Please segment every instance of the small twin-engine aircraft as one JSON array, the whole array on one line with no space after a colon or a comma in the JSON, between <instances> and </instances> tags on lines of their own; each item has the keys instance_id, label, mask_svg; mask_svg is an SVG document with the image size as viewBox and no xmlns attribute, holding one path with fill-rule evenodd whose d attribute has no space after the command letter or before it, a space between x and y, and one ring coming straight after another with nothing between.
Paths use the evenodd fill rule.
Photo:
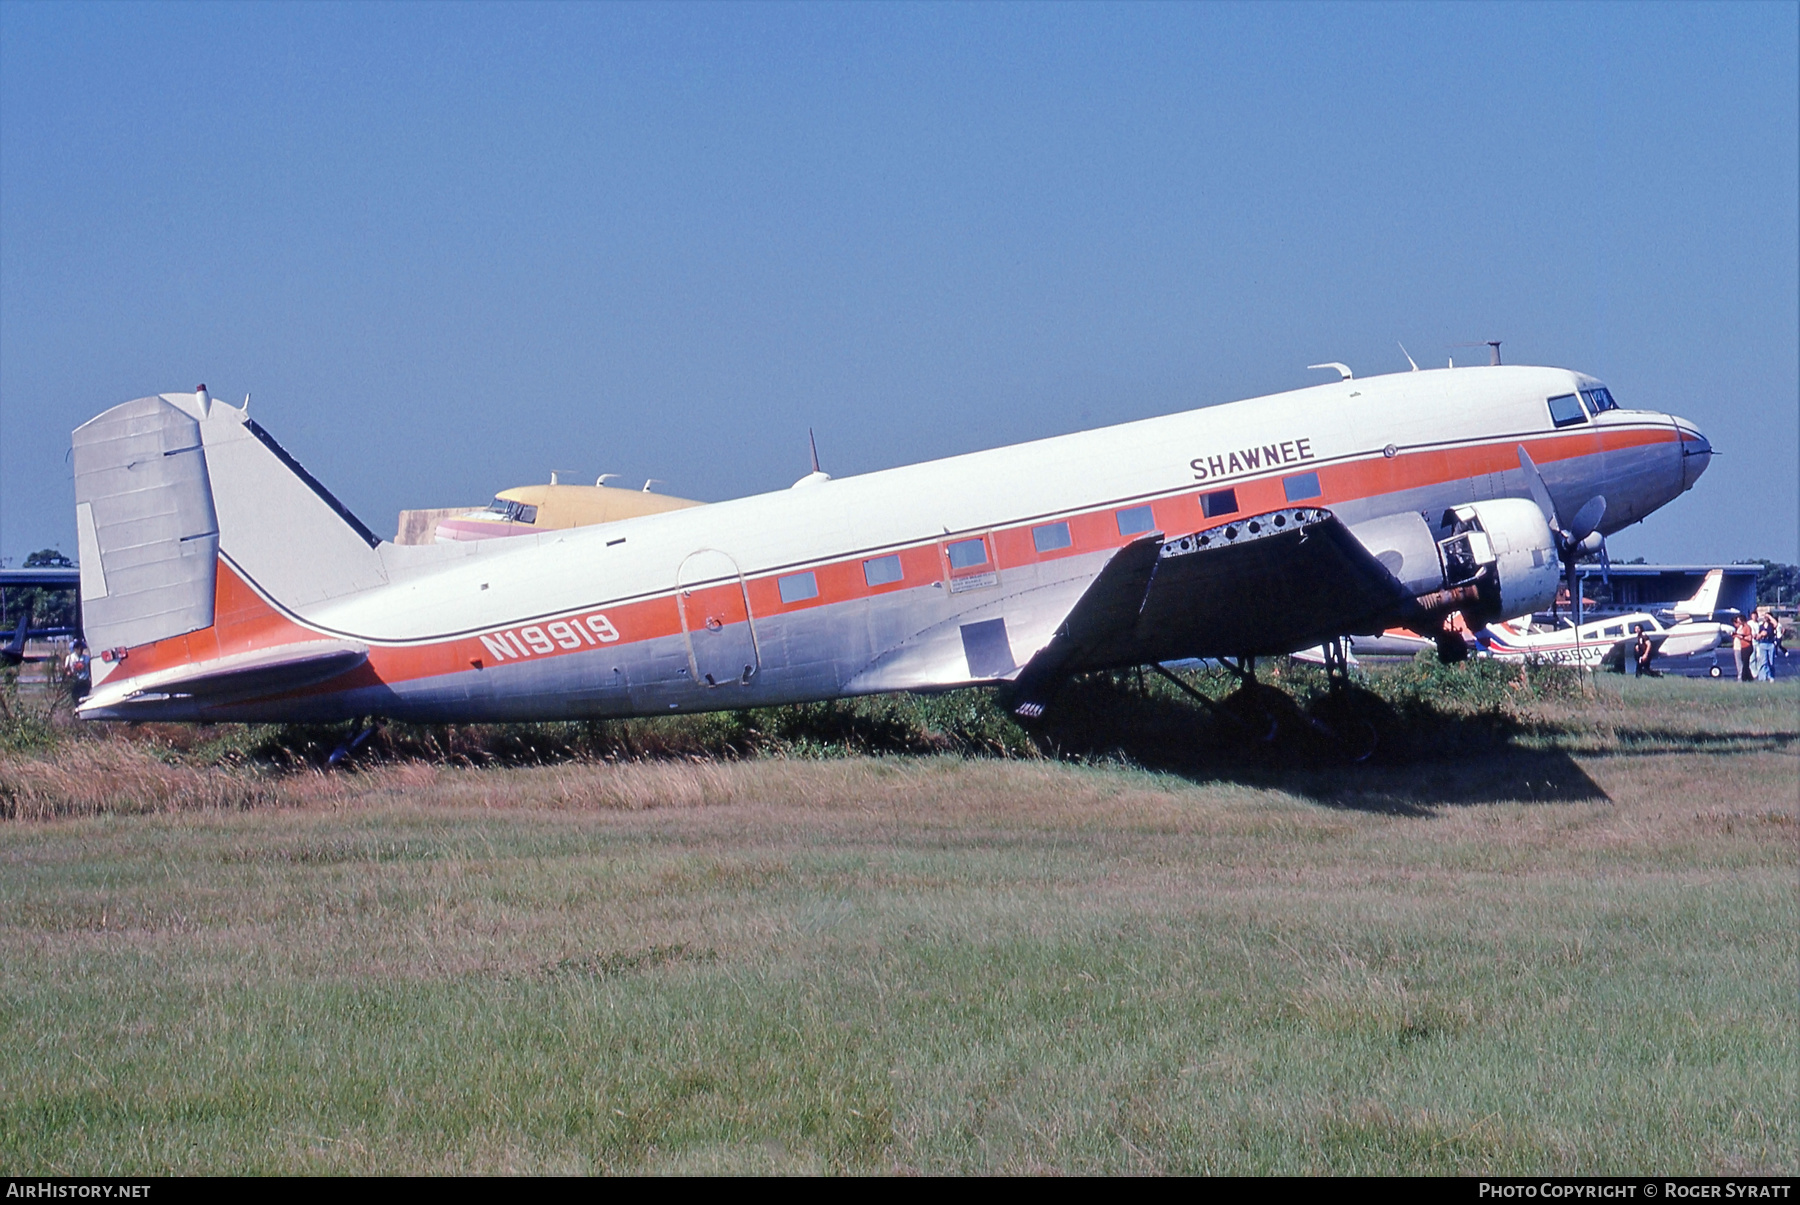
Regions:
<instances>
[{"instance_id":1,"label":"small twin-engine aircraft","mask_svg":"<svg viewBox=\"0 0 1800 1205\"><path fill-rule=\"evenodd\" d=\"M1498 660L1571 665L1585 668L1620 667L1630 651L1641 628L1661 658L1678 658L1716 649L1730 629L1710 622L1687 622L1668 628L1650 613L1638 612L1610 616L1578 626L1565 618L1559 626L1546 629L1532 624L1530 616L1486 626L1477 636L1482 652Z\"/></svg>"},{"instance_id":2,"label":"small twin-engine aircraft","mask_svg":"<svg viewBox=\"0 0 1800 1205\"><path fill-rule=\"evenodd\" d=\"M1587 668L1622 667L1641 629L1650 640L1658 657L1679 658L1716 649L1732 632L1729 626L1711 621L1722 581L1722 570L1711 569L1694 595L1663 614L1674 622L1666 624L1658 616L1645 612L1607 615L1579 624L1565 617L1546 627L1535 624L1531 615L1489 625L1476 635L1482 652L1494 659L1572 665Z\"/></svg>"},{"instance_id":3,"label":"small twin-engine aircraft","mask_svg":"<svg viewBox=\"0 0 1800 1205\"><path fill-rule=\"evenodd\" d=\"M245 413L199 391L147 397L113 407L73 432L81 593L95 686L80 715L119 720L335 720L376 715L423 722L604 717L734 708L883 692L1002 683L1017 715L1040 716L1071 673L1197 657L1251 660L1397 626L1438 636L1445 656L1465 655L1452 614L1477 624L1547 606L1560 569L1693 486L1712 450L1694 425L1667 414L1619 409L1600 382L1566 369L1495 366L1340 379L1328 385L837 480L815 470L790 490L517 538L402 546L380 540Z\"/></svg>"}]
</instances>

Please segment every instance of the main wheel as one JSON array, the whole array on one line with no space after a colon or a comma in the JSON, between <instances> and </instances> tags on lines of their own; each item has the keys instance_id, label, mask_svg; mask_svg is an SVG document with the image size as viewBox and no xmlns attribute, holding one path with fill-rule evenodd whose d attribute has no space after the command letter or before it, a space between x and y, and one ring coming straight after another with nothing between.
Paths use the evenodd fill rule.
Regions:
<instances>
[{"instance_id":1,"label":"main wheel","mask_svg":"<svg viewBox=\"0 0 1800 1205\"><path fill-rule=\"evenodd\" d=\"M1722 677L1722 671L1717 665L1713 665L1708 672L1710 677L1714 678L1718 678Z\"/></svg>"}]
</instances>

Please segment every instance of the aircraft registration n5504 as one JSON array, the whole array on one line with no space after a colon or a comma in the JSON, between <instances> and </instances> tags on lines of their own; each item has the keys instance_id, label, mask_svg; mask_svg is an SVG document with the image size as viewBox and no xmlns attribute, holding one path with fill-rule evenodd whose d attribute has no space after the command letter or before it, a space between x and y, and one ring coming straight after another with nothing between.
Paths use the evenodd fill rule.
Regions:
<instances>
[{"instance_id":1,"label":"aircraft registration n5504","mask_svg":"<svg viewBox=\"0 0 1800 1205\"><path fill-rule=\"evenodd\" d=\"M1600 382L1566 369L1490 365L1362 378L837 480L815 471L790 490L514 538L403 546L380 540L244 412L197 390L123 402L73 434L82 601L96 681L80 715L108 719L327 720L369 716L435 721L601 717L731 708L983 683L1003 685L1019 715L1039 715L1074 672L1195 657L1256 658L1401 626L1435 639L1446 657L1463 655L1456 614L1471 627L1549 604L1562 569L1693 486L1712 450L1694 425L1666 413L1620 409Z\"/></svg>"}]
</instances>

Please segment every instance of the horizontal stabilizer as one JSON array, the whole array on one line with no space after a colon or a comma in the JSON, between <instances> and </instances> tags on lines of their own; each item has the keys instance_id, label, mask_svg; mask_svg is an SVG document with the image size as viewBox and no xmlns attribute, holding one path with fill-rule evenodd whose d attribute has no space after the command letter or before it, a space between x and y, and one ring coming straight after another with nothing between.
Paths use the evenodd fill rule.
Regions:
<instances>
[{"instance_id":1,"label":"horizontal stabilizer","mask_svg":"<svg viewBox=\"0 0 1800 1205\"><path fill-rule=\"evenodd\" d=\"M318 684L361 666L368 659L368 646L353 641L321 640L295 643L186 664L122 681L109 681L78 708L84 718L133 718L134 704L166 701L171 698L187 698L204 703L232 701L282 694Z\"/></svg>"}]
</instances>

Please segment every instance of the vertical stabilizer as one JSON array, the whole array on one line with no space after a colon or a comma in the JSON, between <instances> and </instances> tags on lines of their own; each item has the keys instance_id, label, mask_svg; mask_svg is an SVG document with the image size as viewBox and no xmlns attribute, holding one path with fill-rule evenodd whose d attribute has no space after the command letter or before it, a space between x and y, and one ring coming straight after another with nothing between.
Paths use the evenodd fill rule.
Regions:
<instances>
[{"instance_id":1,"label":"vertical stabilizer","mask_svg":"<svg viewBox=\"0 0 1800 1205\"><path fill-rule=\"evenodd\" d=\"M131 648L213 626L218 559L229 560L253 586L290 611L387 583L376 536L240 409L213 399L203 389L192 394L162 394L117 405L74 431L73 446L83 609L87 640L96 649Z\"/></svg>"},{"instance_id":2,"label":"vertical stabilizer","mask_svg":"<svg viewBox=\"0 0 1800 1205\"><path fill-rule=\"evenodd\" d=\"M1700 587L1692 597L1676 604L1673 609L1674 614L1683 618L1709 618L1717 608L1724 570L1715 567L1707 573Z\"/></svg>"},{"instance_id":3,"label":"vertical stabilizer","mask_svg":"<svg viewBox=\"0 0 1800 1205\"><path fill-rule=\"evenodd\" d=\"M218 514L221 551L251 583L289 610L302 611L316 603L384 585L388 580L378 551L381 540L241 409L213 400L201 422L209 477Z\"/></svg>"}]
</instances>

